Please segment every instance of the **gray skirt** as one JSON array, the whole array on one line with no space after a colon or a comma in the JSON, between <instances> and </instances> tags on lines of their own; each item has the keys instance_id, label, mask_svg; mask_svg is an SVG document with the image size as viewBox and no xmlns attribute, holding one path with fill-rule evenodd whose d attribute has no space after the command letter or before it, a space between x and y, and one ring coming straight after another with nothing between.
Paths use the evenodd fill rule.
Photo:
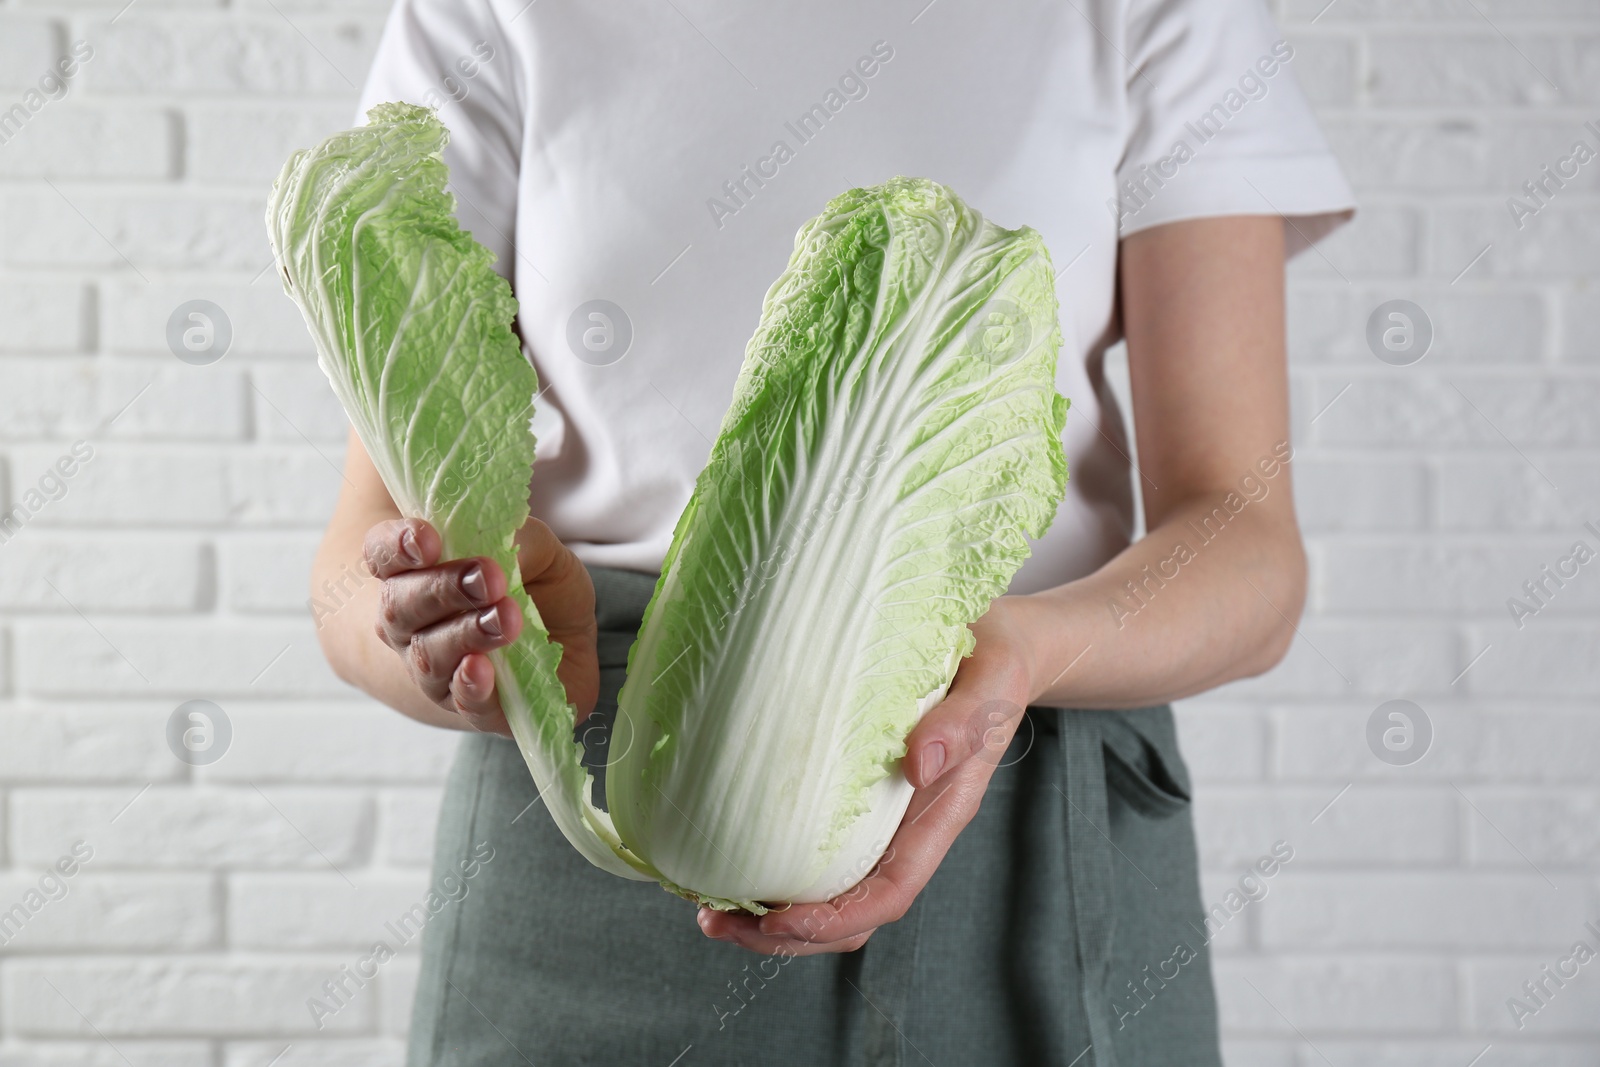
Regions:
<instances>
[{"instance_id":1,"label":"gray skirt","mask_svg":"<svg viewBox=\"0 0 1600 1067\"><path fill-rule=\"evenodd\" d=\"M1130 711L1029 710L978 811L904 919L880 929L858 952L798 958L760 956L700 934L694 906L649 883L625 881L595 869L566 843L548 816L514 743L484 734L464 737L447 785L436 841L435 885L459 886L426 927L409 1047L409 1067L568 1065L881 1067L913 1064L1090 1067L1220 1067L1214 997L1198 881L1187 772L1178 751L1170 707ZM614 715L628 650L655 583L653 576L593 567L600 630L601 716Z\"/></svg>"}]
</instances>

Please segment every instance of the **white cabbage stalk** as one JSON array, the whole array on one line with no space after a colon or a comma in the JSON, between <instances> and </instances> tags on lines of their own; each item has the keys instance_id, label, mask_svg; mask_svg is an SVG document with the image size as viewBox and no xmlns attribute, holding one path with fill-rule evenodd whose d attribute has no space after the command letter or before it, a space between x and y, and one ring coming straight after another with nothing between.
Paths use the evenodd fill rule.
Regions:
<instances>
[{"instance_id":1,"label":"white cabbage stalk","mask_svg":"<svg viewBox=\"0 0 1600 1067\"><path fill-rule=\"evenodd\" d=\"M679 524L630 661L610 748L606 813L594 807L551 645L535 609L512 580L527 623L519 641L492 656L507 717L543 798L567 839L595 864L625 877L651 878L696 902L760 913L769 904L830 899L870 871L903 817L912 791L899 766L911 728L943 695L973 639L969 627L1002 592L1050 521L1066 487L1060 436L1067 406L1053 384L1059 343L1052 267L1037 232L997 228L935 182L904 178L842 195L800 230L788 268L769 291L728 414ZM490 555L516 577L512 537L527 517L526 488L534 444L527 428L536 383L507 326L516 306L487 253L454 225L441 157L445 131L427 110L382 104L363 126L292 157L275 187L267 218L288 290L303 309L328 376L401 510L439 526L449 556Z\"/></svg>"}]
</instances>

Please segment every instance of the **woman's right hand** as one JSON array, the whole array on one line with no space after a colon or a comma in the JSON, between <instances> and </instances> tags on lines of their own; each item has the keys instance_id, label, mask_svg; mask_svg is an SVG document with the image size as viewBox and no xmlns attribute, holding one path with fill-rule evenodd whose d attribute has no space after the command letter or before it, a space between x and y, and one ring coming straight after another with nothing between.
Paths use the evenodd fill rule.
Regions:
<instances>
[{"instance_id":1,"label":"woman's right hand","mask_svg":"<svg viewBox=\"0 0 1600 1067\"><path fill-rule=\"evenodd\" d=\"M464 718L473 729L510 736L510 732L495 686L494 671L486 653L514 642L523 627L522 612L507 595L508 577L493 560L479 557L441 562L442 540L434 527L419 519L395 519L372 526L363 539L367 569L382 581L376 630L379 640L399 654L413 685L438 707ZM594 705L598 690L593 589L586 569L543 523L531 519L517 536L519 563L526 589L564 655L558 672L581 719Z\"/></svg>"}]
</instances>

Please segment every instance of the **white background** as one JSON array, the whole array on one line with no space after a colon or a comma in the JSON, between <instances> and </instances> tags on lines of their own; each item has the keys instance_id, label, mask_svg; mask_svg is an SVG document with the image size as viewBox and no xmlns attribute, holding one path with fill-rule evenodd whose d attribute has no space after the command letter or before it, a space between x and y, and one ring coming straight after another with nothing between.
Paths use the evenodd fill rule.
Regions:
<instances>
[{"instance_id":1,"label":"white background","mask_svg":"<svg viewBox=\"0 0 1600 1067\"><path fill-rule=\"evenodd\" d=\"M0 152L0 475L8 506L81 437L95 455L0 552L0 912L12 906L79 839L95 856L0 952L0 1065L131 1064L146 1067L399 1064L415 968L415 951L388 966L318 1033L305 1001L425 892L432 820L454 740L355 697L322 664L304 602L308 560L337 488L344 420L313 363L305 331L270 270L262 220L265 189L288 153L348 124L386 5L292 0L37 4L0 0L0 111L18 101L75 38L96 49L64 100L48 102ZM1362 198L1359 220L1292 269L1291 308L1297 487L1312 560L1311 604L1289 660L1270 675L1182 705L1210 904L1279 839L1296 857L1214 943L1228 1061L1235 1067L1531 1065L1600 1064L1600 961L1588 965L1517 1031L1505 1002L1600 920L1600 563L1590 564L1519 631L1505 602L1600 520L1599 160L1517 230L1505 201L1600 119L1600 4L1593 0L1334 0L1281 0L1278 14L1298 52L1294 64ZM217 765L190 771L167 751L163 726L177 703L202 696L225 707L237 735ZM1367 313L1394 297L1419 302L1438 331L1431 354L1410 368L1380 364L1364 343ZM165 320L181 302L202 296L227 310L236 339L220 364L191 368L166 350ZM1437 735L1420 763L1390 768L1366 747L1368 715L1394 697L1421 704Z\"/></svg>"}]
</instances>

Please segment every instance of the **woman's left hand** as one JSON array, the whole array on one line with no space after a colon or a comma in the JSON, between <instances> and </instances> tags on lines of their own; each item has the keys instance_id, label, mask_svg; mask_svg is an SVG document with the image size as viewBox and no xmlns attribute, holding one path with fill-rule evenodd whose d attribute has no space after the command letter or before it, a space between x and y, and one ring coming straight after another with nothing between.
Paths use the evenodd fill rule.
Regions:
<instances>
[{"instance_id":1,"label":"woman's left hand","mask_svg":"<svg viewBox=\"0 0 1600 1067\"><path fill-rule=\"evenodd\" d=\"M971 656L963 661L943 701L924 717L909 737L903 767L916 790L900 826L879 863L868 876L845 894L823 903L800 904L759 917L700 909L699 922L704 934L763 954L796 955L852 951L862 946L879 927L902 918L944 858L956 838L976 814L993 773L1007 749L1033 693L1033 658L1021 619L1024 597L1001 597L972 628L977 642Z\"/></svg>"}]
</instances>

